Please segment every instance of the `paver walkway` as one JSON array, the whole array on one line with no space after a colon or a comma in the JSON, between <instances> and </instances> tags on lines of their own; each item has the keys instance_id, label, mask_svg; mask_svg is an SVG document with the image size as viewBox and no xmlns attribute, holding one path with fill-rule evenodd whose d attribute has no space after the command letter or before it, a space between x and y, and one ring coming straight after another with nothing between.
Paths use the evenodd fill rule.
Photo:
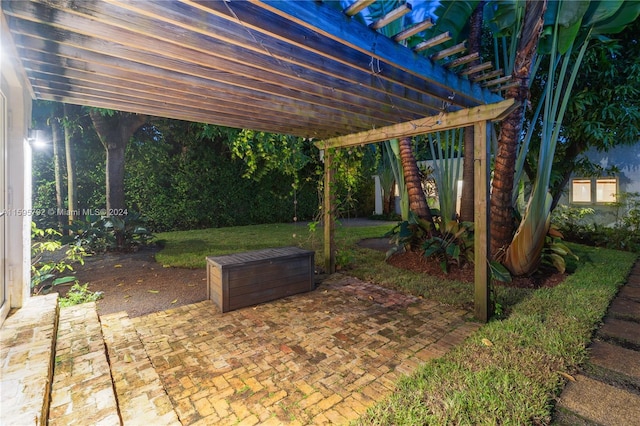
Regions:
<instances>
[{"instance_id":1,"label":"paver walkway","mask_svg":"<svg viewBox=\"0 0 640 426\"><path fill-rule=\"evenodd\" d=\"M597 332L595 338L590 347L590 357L580 374L576 375L575 381L569 381L558 401L554 425L600 425L623 426L640 426L640 262L636 262L627 281L611 304L602 326Z\"/></svg>"},{"instance_id":2,"label":"paver walkway","mask_svg":"<svg viewBox=\"0 0 640 426\"><path fill-rule=\"evenodd\" d=\"M137 333L131 321L125 312L101 316L100 318L104 340L107 348L113 384L118 402L119 411L123 426L132 425L173 426L180 425L177 416L157 374L150 362Z\"/></svg>"},{"instance_id":3,"label":"paver walkway","mask_svg":"<svg viewBox=\"0 0 640 426\"><path fill-rule=\"evenodd\" d=\"M121 422L117 408L117 403L113 387L110 367L105 351L103 337L94 302L91 302L61 309L56 342L54 379L52 384L51 401L48 424L52 426L90 425L111 426L119 426Z\"/></svg>"},{"instance_id":4,"label":"paver walkway","mask_svg":"<svg viewBox=\"0 0 640 426\"><path fill-rule=\"evenodd\" d=\"M442 355L481 326L471 321L468 312L402 294L336 273L313 292L223 314L209 301L132 319L153 364L160 377L183 425L265 424L343 424L360 416L367 408L393 391L395 382L401 375L410 373L422 362Z\"/></svg>"},{"instance_id":5,"label":"paver walkway","mask_svg":"<svg viewBox=\"0 0 640 426\"><path fill-rule=\"evenodd\" d=\"M12 311L0 329L0 425L46 425L50 400L51 378L58 314L58 294L30 298L23 308Z\"/></svg>"}]
</instances>

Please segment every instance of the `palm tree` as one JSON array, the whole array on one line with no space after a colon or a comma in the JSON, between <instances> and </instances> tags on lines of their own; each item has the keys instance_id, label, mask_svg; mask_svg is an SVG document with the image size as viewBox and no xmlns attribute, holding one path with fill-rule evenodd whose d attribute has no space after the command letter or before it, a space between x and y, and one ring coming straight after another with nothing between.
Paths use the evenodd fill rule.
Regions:
<instances>
[{"instance_id":1,"label":"palm tree","mask_svg":"<svg viewBox=\"0 0 640 426\"><path fill-rule=\"evenodd\" d=\"M405 183L407 189L409 200L409 209L419 217L434 225L434 221L426 200L426 196L422 187L422 182L419 170L415 156L413 152L411 137L404 137L399 140L400 155Z\"/></svg>"},{"instance_id":2,"label":"palm tree","mask_svg":"<svg viewBox=\"0 0 640 426\"><path fill-rule=\"evenodd\" d=\"M461 197L460 214L460 221L474 222L475 199L474 196L474 170L473 157L474 135L473 127L470 126L464 129L464 146L463 153L464 157L463 168L463 184ZM471 54L480 52L481 45L483 13L486 1L482 0L478 4L471 17L468 42L468 53ZM479 59L470 63L469 66L473 66L479 64Z\"/></svg>"},{"instance_id":3,"label":"palm tree","mask_svg":"<svg viewBox=\"0 0 640 426\"><path fill-rule=\"evenodd\" d=\"M514 275L526 275L535 271L540 261L544 240L549 228L552 197L549 190L551 174L557 141L561 138L562 124L567 105L581 64L590 41L599 35L618 33L637 18L640 13L640 3L627 1L616 5L606 1L594 1L586 4L568 1L550 2L550 12L546 16L548 25L553 29L541 45L541 53L548 55L548 71L545 78L544 91L525 137L525 149L533 132L539 132L541 140L538 161L537 173L532 183L533 189L523 217L510 245L505 251L504 264ZM577 47L577 54L573 53Z\"/></svg>"},{"instance_id":4,"label":"palm tree","mask_svg":"<svg viewBox=\"0 0 640 426\"><path fill-rule=\"evenodd\" d=\"M490 211L491 219L490 250L492 257L499 260L503 258L506 250L512 240L515 226L512 199L518 143L521 135L524 116L524 107L515 110L502 121L498 140L491 194ZM512 73L513 79L520 84L507 89L505 97L514 99L526 106L529 96L529 82L533 63L544 22L544 15L547 5L545 1L527 1L524 13L524 21L520 35Z\"/></svg>"}]
</instances>

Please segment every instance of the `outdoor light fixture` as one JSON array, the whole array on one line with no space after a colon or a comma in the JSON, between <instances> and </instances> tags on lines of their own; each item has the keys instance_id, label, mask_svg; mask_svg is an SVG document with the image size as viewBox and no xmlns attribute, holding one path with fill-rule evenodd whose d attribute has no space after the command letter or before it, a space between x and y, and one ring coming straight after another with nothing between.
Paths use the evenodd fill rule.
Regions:
<instances>
[{"instance_id":1,"label":"outdoor light fixture","mask_svg":"<svg viewBox=\"0 0 640 426\"><path fill-rule=\"evenodd\" d=\"M45 131L36 129L29 128L28 132L27 141L33 148L39 148L41 149L47 146L46 137Z\"/></svg>"}]
</instances>

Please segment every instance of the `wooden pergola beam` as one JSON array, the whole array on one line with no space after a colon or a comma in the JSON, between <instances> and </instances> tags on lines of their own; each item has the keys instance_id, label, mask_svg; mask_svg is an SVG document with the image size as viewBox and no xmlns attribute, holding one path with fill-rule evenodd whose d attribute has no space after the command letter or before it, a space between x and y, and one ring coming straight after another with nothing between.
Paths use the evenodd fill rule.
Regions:
<instances>
[{"instance_id":1,"label":"wooden pergola beam","mask_svg":"<svg viewBox=\"0 0 640 426\"><path fill-rule=\"evenodd\" d=\"M412 36L433 26L433 22L430 17L423 21L411 27L400 32L392 37L393 41L400 42Z\"/></svg>"},{"instance_id":2,"label":"wooden pergola beam","mask_svg":"<svg viewBox=\"0 0 640 426\"><path fill-rule=\"evenodd\" d=\"M406 3L391 11L376 21L370 24L370 28L376 30L380 29L410 12L412 8L410 4Z\"/></svg>"},{"instance_id":3,"label":"wooden pergola beam","mask_svg":"<svg viewBox=\"0 0 640 426\"><path fill-rule=\"evenodd\" d=\"M349 16L353 16L355 15L376 1L377 0L357 0L348 7L342 12Z\"/></svg>"},{"instance_id":4,"label":"wooden pergola beam","mask_svg":"<svg viewBox=\"0 0 640 426\"><path fill-rule=\"evenodd\" d=\"M457 111L449 113L442 113L437 115L384 127L377 129L373 129L349 135L332 138L316 142L315 145L320 149L338 148L373 143L403 137L409 137L451 129L469 126L482 121L499 121L516 107L516 103L512 98L500 102Z\"/></svg>"}]
</instances>

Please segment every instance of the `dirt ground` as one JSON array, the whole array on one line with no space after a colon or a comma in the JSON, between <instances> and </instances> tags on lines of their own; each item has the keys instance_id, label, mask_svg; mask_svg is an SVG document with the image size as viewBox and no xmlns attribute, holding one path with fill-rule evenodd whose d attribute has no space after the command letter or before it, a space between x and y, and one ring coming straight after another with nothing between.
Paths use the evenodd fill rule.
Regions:
<instances>
[{"instance_id":1,"label":"dirt ground","mask_svg":"<svg viewBox=\"0 0 640 426\"><path fill-rule=\"evenodd\" d=\"M90 291L103 291L103 298L97 301L97 308L100 315L122 311L126 311L130 317L142 316L147 314L201 301L206 299L206 270L165 267L155 261L155 255L159 248L143 248L136 252L128 253L108 253L90 257L85 260L85 264L76 266L76 276L81 284L88 283ZM427 260L418 253L405 253L394 255L388 262L399 268L408 269L438 276L445 276L437 262ZM563 274L551 273L535 277L515 279L510 285L531 288L554 285L565 279ZM446 277L452 279L472 282L474 274L473 265L466 265L461 268L453 268ZM368 239L360 242L360 246L383 251L389 250L388 239ZM57 287L61 297L65 295L69 287Z\"/></svg>"},{"instance_id":2,"label":"dirt ground","mask_svg":"<svg viewBox=\"0 0 640 426\"><path fill-rule=\"evenodd\" d=\"M130 317L142 316L151 313L201 301L206 299L206 270L165 267L155 261L155 254L160 249L154 248L143 248L136 252L126 253L107 253L86 258L84 265L75 266L76 276L81 284L88 283L90 291L103 291L103 298L97 301L97 308L100 315L122 311L126 311ZM59 290L60 296L64 296L66 289Z\"/></svg>"}]
</instances>

